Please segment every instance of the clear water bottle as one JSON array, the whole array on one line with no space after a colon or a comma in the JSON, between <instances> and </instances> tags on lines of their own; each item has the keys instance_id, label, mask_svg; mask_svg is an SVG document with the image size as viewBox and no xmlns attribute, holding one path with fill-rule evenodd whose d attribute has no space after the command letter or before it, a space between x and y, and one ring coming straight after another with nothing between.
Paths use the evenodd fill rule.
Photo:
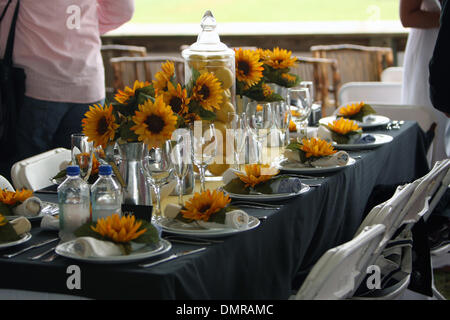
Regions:
<instances>
[{"instance_id":1,"label":"clear water bottle","mask_svg":"<svg viewBox=\"0 0 450 320\"><path fill-rule=\"evenodd\" d=\"M122 188L112 176L112 167L109 165L101 165L99 168L99 177L95 183L91 186L92 212L92 220L96 221L100 218L106 218L106 217L116 213L121 215L122 195Z\"/></svg>"},{"instance_id":2,"label":"clear water bottle","mask_svg":"<svg viewBox=\"0 0 450 320\"><path fill-rule=\"evenodd\" d=\"M59 212L59 221L60 227L59 236L63 242L71 240L75 238L74 233L75 230L90 220L90 193L89 186L80 176L80 168L77 166L68 166L66 170L67 174L67 178L60 185L57 190L58 194Z\"/></svg>"}]
</instances>

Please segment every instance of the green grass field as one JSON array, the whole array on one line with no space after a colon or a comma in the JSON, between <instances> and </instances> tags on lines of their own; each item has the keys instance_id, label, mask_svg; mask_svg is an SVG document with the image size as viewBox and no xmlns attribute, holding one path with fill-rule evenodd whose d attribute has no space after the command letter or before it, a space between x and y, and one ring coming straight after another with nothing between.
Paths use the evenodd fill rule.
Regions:
<instances>
[{"instance_id":1,"label":"green grass field","mask_svg":"<svg viewBox=\"0 0 450 320\"><path fill-rule=\"evenodd\" d=\"M208 9L212 11L218 22L267 22L290 21L334 21L355 20L359 21L374 20L398 20L399 0L277 0L208 0L135 0L136 10L132 23L196 23L200 21L203 13Z\"/></svg>"}]
</instances>

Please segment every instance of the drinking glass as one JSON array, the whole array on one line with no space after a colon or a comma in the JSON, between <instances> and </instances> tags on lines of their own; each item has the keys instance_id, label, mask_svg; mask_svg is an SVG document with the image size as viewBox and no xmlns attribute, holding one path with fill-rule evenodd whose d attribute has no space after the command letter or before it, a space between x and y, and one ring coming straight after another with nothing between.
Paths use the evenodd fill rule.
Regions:
<instances>
[{"instance_id":1,"label":"drinking glass","mask_svg":"<svg viewBox=\"0 0 450 320\"><path fill-rule=\"evenodd\" d=\"M311 99L309 89L305 88L296 87L294 88L289 88L288 93L287 99L290 111L291 111L292 119L296 125L298 134L297 140L307 136L306 132L308 123L309 116L311 112Z\"/></svg>"},{"instance_id":2,"label":"drinking glass","mask_svg":"<svg viewBox=\"0 0 450 320\"><path fill-rule=\"evenodd\" d=\"M272 103L266 102L261 103L254 101L247 104L245 114L246 112L246 123L247 127L254 138L255 138L257 146L257 163L262 163L262 149L263 141L266 139L270 132L270 129L273 125L273 107Z\"/></svg>"},{"instance_id":3,"label":"drinking glass","mask_svg":"<svg viewBox=\"0 0 450 320\"><path fill-rule=\"evenodd\" d=\"M233 151L233 159L236 171L240 169L240 164L244 161L240 161L243 155L245 158L245 152L242 156L246 142L247 137L246 122L246 113L238 114L231 111L228 115L228 119L227 128L231 131L226 134L232 138L233 148L232 153Z\"/></svg>"},{"instance_id":4,"label":"drinking glass","mask_svg":"<svg viewBox=\"0 0 450 320\"><path fill-rule=\"evenodd\" d=\"M201 121L195 121L194 125L192 126L190 131L191 137L191 154L192 162L199 168L200 176L200 192L206 191L205 182L205 173L207 166L213 162L217 154L217 139L214 124Z\"/></svg>"},{"instance_id":5,"label":"drinking glass","mask_svg":"<svg viewBox=\"0 0 450 320\"><path fill-rule=\"evenodd\" d=\"M80 177L86 181L88 180L92 170L93 158L94 151L93 142L88 142L88 137L81 133L75 133L71 135L71 153L72 163L80 167Z\"/></svg>"},{"instance_id":6,"label":"drinking glass","mask_svg":"<svg viewBox=\"0 0 450 320\"><path fill-rule=\"evenodd\" d=\"M286 134L289 129L289 124L291 120L291 114L289 106L285 103L278 103L274 105L273 114L275 115L273 115L275 126L280 132L280 137L283 145L282 145L284 148L286 141Z\"/></svg>"},{"instance_id":7,"label":"drinking glass","mask_svg":"<svg viewBox=\"0 0 450 320\"><path fill-rule=\"evenodd\" d=\"M313 81L301 81L299 85L302 88L307 88L309 91L310 100L309 98L309 103L311 106L313 102L315 97L314 85Z\"/></svg>"},{"instance_id":8,"label":"drinking glass","mask_svg":"<svg viewBox=\"0 0 450 320\"><path fill-rule=\"evenodd\" d=\"M191 137L189 131L185 129L178 129L173 133L172 138L172 150L170 159L173 165L173 173L177 180L178 196L178 204L183 207L183 192L184 180L189 170L189 166L192 164L191 159Z\"/></svg>"},{"instance_id":9,"label":"drinking glass","mask_svg":"<svg viewBox=\"0 0 450 320\"><path fill-rule=\"evenodd\" d=\"M171 149L172 151L172 145L170 140L164 142L162 146L157 148L152 148L144 158L142 162L142 166L145 176L155 191L156 199L155 217L156 221L162 215L161 204L161 187L168 182L170 176L173 170L173 165L170 159Z\"/></svg>"}]
</instances>

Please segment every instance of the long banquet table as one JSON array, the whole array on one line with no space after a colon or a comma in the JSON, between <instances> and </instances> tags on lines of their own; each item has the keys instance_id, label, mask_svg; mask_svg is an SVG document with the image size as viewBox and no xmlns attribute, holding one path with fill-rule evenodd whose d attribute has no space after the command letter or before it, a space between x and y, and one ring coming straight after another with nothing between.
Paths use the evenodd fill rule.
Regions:
<instances>
[{"instance_id":1,"label":"long banquet table","mask_svg":"<svg viewBox=\"0 0 450 320\"><path fill-rule=\"evenodd\" d=\"M207 250L196 254L180 258L146 269L139 268L138 262L118 265L88 264L60 257L52 262L31 261L27 258L43 251L52 245L35 249L8 260L1 255L29 246L30 242L0 252L0 268L2 276L0 282L0 289L13 289L64 294L101 299L286 299L292 294L292 290L297 290L313 265L325 251L351 239L363 219L367 202L375 186L407 183L429 172L426 158L424 133L415 122L408 121L398 130L379 130L373 131L394 136L393 141L376 149L350 152L358 161L353 165L315 180L304 180L304 183L319 184L306 193L283 203L283 207L277 211L249 209L250 214L267 217L258 228L223 238L224 242L207 246ZM81 272L81 288L69 290L66 284L68 277L67 268L71 265L79 265ZM44 231L37 225L32 230L31 244L56 236L54 232ZM172 250L164 255L189 249L194 249L200 246L173 243Z\"/></svg>"}]
</instances>

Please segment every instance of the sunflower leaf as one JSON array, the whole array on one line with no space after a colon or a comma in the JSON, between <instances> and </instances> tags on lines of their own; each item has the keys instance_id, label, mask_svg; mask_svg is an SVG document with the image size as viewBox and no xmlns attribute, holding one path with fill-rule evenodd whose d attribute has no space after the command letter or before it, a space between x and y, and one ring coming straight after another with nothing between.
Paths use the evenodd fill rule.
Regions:
<instances>
[{"instance_id":1,"label":"sunflower leaf","mask_svg":"<svg viewBox=\"0 0 450 320\"><path fill-rule=\"evenodd\" d=\"M5 243L19 240L21 238L20 237L16 232L12 225L8 222L5 225L1 226L0 227L0 243Z\"/></svg>"},{"instance_id":2,"label":"sunflower leaf","mask_svg":"<svg viewBox=\"0 0 450 320\"><path fill-rule=\"evenodd\" d=\"M13 214L13 213L10 206L6 204L2 203L0 203L0 214L4 215L5 216L12 216Z\"/></svg>"},{"instance_id":3,"label":"sunflower leaf","mask_svg":"<svg viewBox=\"0 0 450 320\"><path fill-rule=\"evenodd\" d=\"M245 188L245 183L240 180L239 178L236 178L232 180L222 188L228 192L238 194L249 194L250 192L249 188Z\"/></svg>"},{"instance_id":4,"label":"sunflower leaf","mask_svg":"<svg viewBox=\"0 0 450 320\"><path fill-rule=\"evenodd\" d=\"M145 228L146 230L147 231L136 239L133 240L133 242L140 243L151 244L156 243L159 241L159 237L157 229L149 222L143 220L139 220L143 222L142 223L141 227L137 231L142 230Z\"/></svg>"},{"instance_id":5,"label":"sunflower leaf","mask_svg":"<svg viewBox=\"0 0 450 320\"><path fill-rule=\"evenodd\" d=\"M224 208L215 213L211 214L210 218L209 218L208 222L213 222L221 224L225 224L226 214L227 211L226 208Z\"/></svg>"}]
</instances>

